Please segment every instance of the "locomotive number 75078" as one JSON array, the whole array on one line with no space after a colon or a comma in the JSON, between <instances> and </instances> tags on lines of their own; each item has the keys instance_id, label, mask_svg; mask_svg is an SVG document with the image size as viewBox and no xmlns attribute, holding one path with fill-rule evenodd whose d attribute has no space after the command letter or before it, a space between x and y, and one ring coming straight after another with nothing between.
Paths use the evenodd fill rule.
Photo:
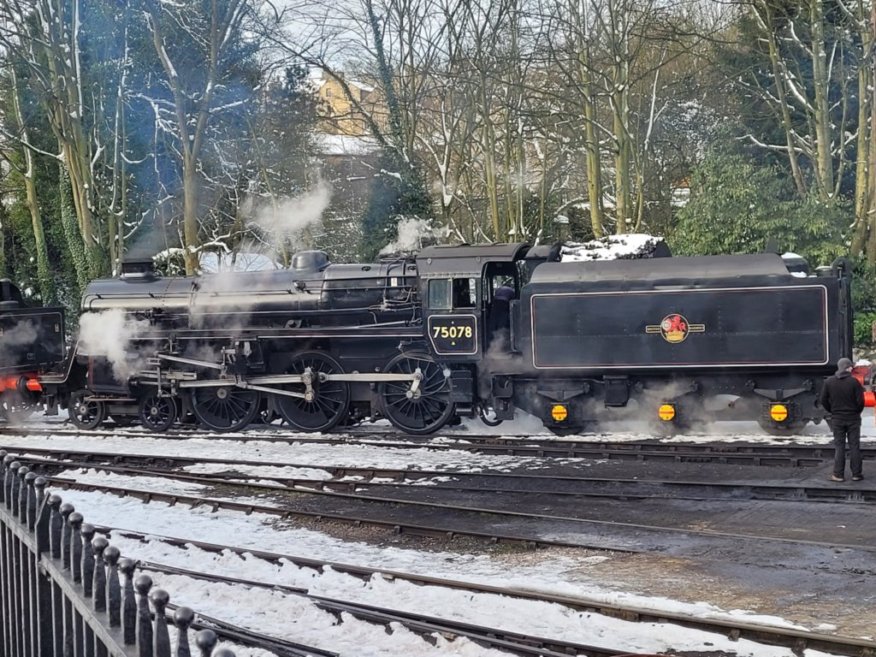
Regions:
<instances>
[{"instance_id":1,"label":"locomotive number 75078","mask_svg":"<svg viewBox=\"0 0 876 657\"><path fill-rule=\"evenodd\" d=\"M473 338L473 330L472 326L448 326L444 325L438 326L432 326L433 330L433 337L436 338L454 339L459 338Z\"/></svg>"},{"instance_id":2,"label":"locomotive number 75078","mask_svg":"<svg viewBox=\"0 0 876 657\"><path fill-rule=\"evenodd\" d=\"M428 317L428 335L435 353L441 355L452 355L456 356L477 354L478 348L478 333L476 316L472 314L437 314Z\"/></svg>"}]
</instances>

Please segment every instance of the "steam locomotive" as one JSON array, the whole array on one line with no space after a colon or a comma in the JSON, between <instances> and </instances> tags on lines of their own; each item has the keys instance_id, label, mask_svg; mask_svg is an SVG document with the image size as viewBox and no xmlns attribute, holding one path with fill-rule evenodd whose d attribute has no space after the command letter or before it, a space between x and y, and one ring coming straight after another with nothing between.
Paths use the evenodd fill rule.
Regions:
<instances>
[{"instance_id":1,"label":"steam locomotive","mask_svg":"<svg viewBox=\"0 0 876 657\"><path fill-rule=\"evenodd\" d=\"M66 349L64 341L64 308L29 308L25 303L20 290L8 279L1 279L0 284L0 419L19 419L29 414L40 399L43 389L39 379L41 373L63 360Z\"/></svg>"},{"instance_id":2,"label":"steam locomotive","mask_svg":"<svg viewBox=\"0 0 876 657\"><path fill-rule=\"evenodd\" d=\"M816 394L838 358L852 355L850 268L842 259L813 275L795 275L777 254L577 262L561 262L559 246L515 244L428 247L416 255L367 264L331 264L322 251L296 253L289 270L168 278L155 274L151 261L126 262L120 278L93 281L84 292L81 321L110 326L121 317L124 329L102 340L80 340L58 373L40 378L49 402L69 406L71 419L82 428L94 428L108 417L161 432L185 415L218 432L238 432L260 415L277 415L299 431L322 431L368 419L385 418L404 433L430 434L463 417L479 416L490 425L514 418L516 408L536 416L556 434L574 433L607 419L634 418L676 428L707 420L748 419L775 433L790 433L824 417ZM123 338L122 356L103 348Z\"/></svg>"}]
</instances>

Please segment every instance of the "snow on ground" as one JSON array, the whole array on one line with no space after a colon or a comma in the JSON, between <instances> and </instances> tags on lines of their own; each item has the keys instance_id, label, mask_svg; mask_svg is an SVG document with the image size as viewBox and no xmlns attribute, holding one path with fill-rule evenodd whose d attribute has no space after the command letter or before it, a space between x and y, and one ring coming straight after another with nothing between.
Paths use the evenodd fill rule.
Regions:
<instances>
[{"instance_id":1,"label":"snow on ground","mask_svg":"<svg viewBox=\"0 0 876 657\"><path fill-rule=\"evenodd\" d=\"M478 555L384 547L332 537L317 531L283 526L273 516L144 503L97 492L61 491L63 499L74 504L88 522L157 535L210 542L399 571L641 607L646 609L791 626L780 618L754 615L743 610L722 610L706 603L689 604L622 591L601 580L594 568L607 557L580 556L573 550L546 553ZM189 546L182 550L156 539L143 542L116 535L111 538L126 556L206 572L306 588L315 594L388 606L449 618L464 617L471 622L500 626L511 630L584 643L605 644L631 651L696 650L707 644L711 650L724 650L754 657L790 656L792 652L666 626L630 623L577 612L566 607L491 595L466 593L375 577L366 582L332 570L322 573L298 567L287 561L276 564L227 552L217 555ZM27 447L52 447L70 451L122 451L137 454L235 458L266 462L252 471L260 476L328 478L331 473L308 465L470 471L538 466L540 459L472 454L458 450L393 449L365 445L249 442L212 436L170 441L139 436L137 430L121 430L114 436L3 436L3 445L26 451ZM331 617L298 599L246 587L184 582L181 578L155 574L154 580L169 589L174 602L263 632L267 627L278 636L338 651L343 655L458 655L477 657L497 654L467 642L433 645L399 628L391 634L358 621L339 627L331 623ZM668 441L785 443L792 442L828 443L829 435L824 427L809 427L803 437L776 438L763 434L754 423L728 423L709 428L713 431ZM154 478L136 478L136 487L190 495L204 490L203 486ZM625 433L579 435L581 442L653 439L631 425ZM78 470L69 475L109 485L133 483L130 477ZM498 435L530 434L527 418L496 429ZM436 446L466 437L464 429L436 437ZM211 473L226 467L206 465L190 468L191 472ZM872 420L866 418L863 435L876 437ZM483 425L472 423L469 432L485 433ZM584 459L561 459L565 463L589 464ZM239 657L257 653L236 649ZM807 657L821 654L807 650Z\"/></svg>"},{"instance_id":2,"label":"snow on ground","mask_svg":"<svg viewBox=\"0 0 876 657\"><path fill-rule=\"evenodd\" d=\"M534 554L528 560L516 555L473 555L378 546L334 538L312 530L280 527L271 516L186 508L86 492L64 491L62 496L84 514L88 522L175 538L195 537L201 541L320 559L530 591L541 591L604 602L631 604L645 609L694 614L701 617L728 618L792 627L779 618L748 614L739 610L723 611L705 603L691 605L658 598L646 598L615 590L597 579L591 569L605 557L577 557L572 550L545 560ZM329 569L322 573L283 561L277 564L228 552L213 554L189 545L182 549L153 538L144 542L115 534L110 539L128 557L205 572L307 589L313 594L379 605L499 627L528 634L610 646L636 652L711 648L754 657L790 657L790 651L661 624L631 623L574 610L558 605L487 594L475 594L387 579L378 575L366 581ZM282 638L338 651L345 657L396 655L444 655L485 656L497 654L465 642L454 642L441 650L400 629L391 635L357 622L339 627L330 622L331 617L296 598L238 585L216 585L153 573L157 585L168 588L173 602ZM806 657L817 657L823 653L806 651Z\"/></svg>"},{"instance_id":3,"label":"snow on ground","mask_svg":"<svg viewBox=\"0 0 876 657\"><path fill-rule=\"evenodd\" d=\"M195 456L199 458L238 459L263 462L267 465L358 467L402 469L410 468L475 472L488 468L507 471L524 466L534 469L545 466L541 459L514 456L473 454L459 450L403 449L390 449L374 445L347 444L273 443L262 441L241 441L221 439L216 437L190 438L186 440L143 438L121 432L113 437L80 435L76 436L53 435L45 436L4 436L2 442L5 447L26 451L28 447L60 449L70 454L92 451L115 452L154 456ZM575 464L585 467L593 462L585 459L553 459L554 464Z\"/></svg>"}]
</instances>

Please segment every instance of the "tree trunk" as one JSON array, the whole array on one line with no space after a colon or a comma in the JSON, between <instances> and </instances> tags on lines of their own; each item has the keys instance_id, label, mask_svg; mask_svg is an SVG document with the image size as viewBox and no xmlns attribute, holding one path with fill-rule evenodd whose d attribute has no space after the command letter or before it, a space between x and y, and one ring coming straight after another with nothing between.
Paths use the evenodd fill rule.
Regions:
<instances>
[{"instance_id":1,"label":"tree trunk","mask_svg":"<svg viewBox=\"0 0 876 657\"><path fill-rule=\"evenodd\" d=\"M620 88L613 95L614 106L613 129L616 146L615 161L616 201L616 234L622 234L630 230L632 220L631 193L630 140L628 130L628 116L629 118L627 83L625 76L621 75Z\"/></svg>"},{"instance_id":2,"label":"tree trunk","mask_svg":"<svg viewBox=\"0 0 876 657\"><path fill-rule=\"evenodd\" d=\"M870 131L869 120L871 102L869 88L872 79L870 67L866 65L860 65L858 71L858 131L856 143L857 157L855 175L855 202L854 211L855 221L850 251L851 255L856 256L861 254L867 241L870 230L868 219L868 211L873 190L870 184L870 146L873 136ZM866 39L862 45L862 52L869 52L871 39Z\"/></svg>"},{"instance_id":3,"label":"tree trunk","mask_svg":"<svg viewBox=\"0 0 876 657\"><path fill-rule=\"evenodd\" d=\"M59 163L59 198L62 227L73 264L80 293L84 290L90 279L84 246L73 206L72 189L67 169L63 163Z\"/></svg>"},{"instance_id":4,"label":"tree trunk","mask_svg":"<svg viewBox=\"0 0 876 657\"><path fill-rule=\"evenodd\" d=\"M870 162L868 179L869 183L867 222L869 229L867 252L867 259L870 264L876 264L876 224L876 186L876 86L871 83L870 88L870 129L869 158ZM876 43L876 2L871 2L871 44ZM870 53L872 59L871 66L876 70L876 49L871 48Z\"/></svg>"},{"instance_id":5,"label":"tree trunk","mask_svg":"<svg viewBox=\"0 0 876 657\"><path fill-rule=\"evenodd\" d=\"M184 259L187 276L196 274L199 268L198 237L198 178L196 168L196 163L187 161L184 164L184 200L183 217L184 239Z\"/></svg>"},{"instance_id":6,"label":"tree trunk","mask_svg":"<svg viewBox=\"0 0 876 657\"><path fill-rule=\"evenodd\" d=\"M812 39L813 83L815 98L814 104L817 154L816 163L819 197L826 202L832 199L834 184L832 153L832 131L830 123L829 94L829 85L824 38L823 8L822 4L823 0L809 0Z\"/></svg>"},{"instance_id":7,"label":"tree trunk","mask_svg":"<svg viewBox=\"0 0 876 657\"><path fill-rule=\"evenodd\" d=\"M798 195L803 199L807 195L807 191L794 142L793 131L793 124L788 103L786 101L786 92L783 74L780 64L778 49L775 38L773 22L768 3L763 3L763 14L761 18L765 26L764 35L767 40L770 62L776 89L776 95L779 101L782 125L784 130L789 162L793 178Z\"/></svg>"},{"instance_id":8,"label":"tree trunk","mask_svg":"<svg viewBox=\"0 0 876 657\"><path fill-rule=\"evenodd\" d=\"M31 222L36 252L37 278L43 304L48 305L54 304L56 299L54 281L51 275L47 247L34 177L33 162L33 156L25 147L25 155L27 163L27 171L24 177L25 183L27 204L31 217Z\"/></svg>"},{"instance_id":9,"label":"tree trunk","mask_svg":"<svg viewBox=\"0 0 876 657\"><path fill-rule=\"evenodd\" d=\"M34 155L26 144L22 149L25 162L24 180L26 193L26 203L30 214L36 254L37 278L42 302L48 305L54 303L56 298L54 280L50 272L48 254L42 218L35 182L35 174ZM18 80L13 67L11 67L13 87L13 109L15 113L15 118L21 130L22 138L25 143L29 142L28 131L21 110L21 100L19 95Z\"/></svg>"},{"instance_id":10,"label":"tree trunk","mask_svg":"<svg viewBox=\"0 0 876 657\"><path fill-rule=\"evenodd\" d=\"M601 153L595 125L596 115L595 104L592 95L592 81L588 62L580 62L581 87L584 98L583 104L587 183L590 209L591 228L596 239L604 236L604 218L602 196L602 182Z\"/></svg>"}]
</instances>

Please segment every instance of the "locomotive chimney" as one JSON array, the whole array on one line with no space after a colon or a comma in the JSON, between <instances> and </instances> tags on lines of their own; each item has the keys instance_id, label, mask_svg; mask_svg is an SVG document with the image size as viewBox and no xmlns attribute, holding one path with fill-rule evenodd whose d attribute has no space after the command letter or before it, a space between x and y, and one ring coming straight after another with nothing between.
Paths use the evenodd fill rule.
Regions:
<instances>
[{"instance_id":1,"label":"locomotive chimney","mask_svg":"<svg viewBox=\"0 0 876 657\"><path fill-rule=\"evenodd\" d=\"M153 260L150 258L130 258L122 260L121 273L120 278L125 279L131 279L152 280L157 276Z\"/></svg>"}]
</instances>

